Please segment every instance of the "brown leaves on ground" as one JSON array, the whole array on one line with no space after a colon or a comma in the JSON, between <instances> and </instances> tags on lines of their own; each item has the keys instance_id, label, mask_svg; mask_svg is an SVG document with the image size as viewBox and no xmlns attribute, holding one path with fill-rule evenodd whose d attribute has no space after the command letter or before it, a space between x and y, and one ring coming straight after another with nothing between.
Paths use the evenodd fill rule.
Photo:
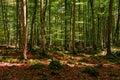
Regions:
<instances>
[{"instance_id":1,"label":"brown leaves on ground","mask_svg":"<svg viewBox=\"0 0 120 80\"><path fill-rule=\"evenodd\" d=\"M62 56L57 54L51 53L50 55L53 59L58 60L63 64L63 68L61 69L54 70L50 69L48 65L49 65L50 61L48 58L40 59L39 58L40 63L44 64L46 66L35 69L29 69L29 66L33 65L31 64L33 63L19 63L1 62L0 65L0 80L120 80L120 65L109 62L106 58L102 57L97 57L93 56L93 57L76 56L68 55ZM95 68L99 73L99 75L97 76L92 76L87 73L81 73L80 70L88 66L89 66ZM30 59L35 57L36 56L32 55L29 54L28 56Z\"/></svg>"}]
</instances>

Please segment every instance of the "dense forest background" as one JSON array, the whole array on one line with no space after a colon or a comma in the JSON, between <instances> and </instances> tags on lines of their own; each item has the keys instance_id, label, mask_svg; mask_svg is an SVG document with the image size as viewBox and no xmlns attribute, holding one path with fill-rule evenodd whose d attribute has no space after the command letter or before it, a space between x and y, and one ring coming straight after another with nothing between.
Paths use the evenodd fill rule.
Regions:
<instances>
[{"instance_id":1,"label":"dense forest background","mask_svg":"<svg viewBox=\"0 0 120 80\"><path fill-rule=\"evenodd\" d=\"M0 0L0 80L120 80L120 19L120 0Z\"/></svg>"},{"instance_id":2,"label":"dense forest background","mask_svg":"<svg viewBox=\"0 0 120 80\"><path fill-rule=\"evenodd\" d=\"M0 3L0 42L1 46L14 47L16 48L17 52L18 52L22 51L24 55L24 58L28 58L25 56L28 51L31 51L35 49L40 49L42 54L44 54L54 49L55 50L59 50L64 52L69 51L73 53L79 52L87 50L94 50L94 51L107 49L107 53L111 55L111 47L119 46L120 43L119 38L119 32L120 20L119 22L120 14L120 1L118 0L112 1L114 0L1 0Z\"/></svg>"}]
</instances>

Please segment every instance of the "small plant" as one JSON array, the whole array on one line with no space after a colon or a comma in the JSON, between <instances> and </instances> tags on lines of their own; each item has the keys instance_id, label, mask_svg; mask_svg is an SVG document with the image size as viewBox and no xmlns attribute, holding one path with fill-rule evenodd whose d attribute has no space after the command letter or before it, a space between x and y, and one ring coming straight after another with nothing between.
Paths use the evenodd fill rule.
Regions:
<instances>
[{"instance_id":1,"label":"small plant","mask_svg":"<svg viewBox=\"0 0 120 80\"><path fill-rule=\"evenodd\" d=\"M91 76L99 76L99 72L97 70L92 67L86 67L80 70L81 73L87 73Z\"/></svg>"},{"instance_id":2,"label":"small plant","mask_svg":"<svg viewBox=\"0 0 120 80\"><path fill-rule=\"evenodd\" d=\"M51 61L49 65L49 68L52 69L62 69L63 67L59 61Z\"/></svg>"},{"instance_id":3,"label":"small plant","mask_svg":"<svg viewBox=\"0 0 120 80\"><path fill-rule=\"evenodd\" d=\"M44 67L45 67L45 65L40 63L39 64L35 64L30 66L28 69L33 70L34 69L38 69Z\"/></svg>"}]
</instances>

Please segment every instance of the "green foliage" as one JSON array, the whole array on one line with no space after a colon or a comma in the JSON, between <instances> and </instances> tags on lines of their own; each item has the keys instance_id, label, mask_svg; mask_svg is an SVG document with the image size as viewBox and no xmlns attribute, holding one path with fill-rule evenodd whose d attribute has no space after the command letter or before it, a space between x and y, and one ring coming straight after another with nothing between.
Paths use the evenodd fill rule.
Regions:
<instances>
[{"instance_id":1,"label":"green foliage","mask_svg":"<svg viewBox=\"0 0 120 80\"><path fill-rule=\"evenodd\" d=\"M95 68L91 67L86 67L80 70L81 73L86 73L90 75L91 76L99 76L99 73Z\"/></svg>"},{"instance_id":2,"label":"green foliage","mask_svg":"<svg viewBox=\"0 0 120 80\"><path fill-rule=\"evenodd\" d=\"M49 68L52 69L62 69L63 67L59 61L51 61L49 65Z\"/></svg>"},{"instance_id":3,"label":"green foliage","mask_svg":"<svg viewBox=\"0 0 120 80\"><path fill-rule=\"evenodd\" d=\"M118 57L119 59L120 55L120 52L118 50L115 54L114 52L114 56Z\"/></svg>"},{"instance_id":4,"label":"green foliage","mask_svg":"<svg viewBox=\"0 0 120 80\"><path fill-rule=\"evenodd\" d=\"M45 67L45 65L40 63L32 65L27 69L33 70L36 69L41 69L39 68Z\"/></svg>"},{"instance_id":5,"label":"green foliage","mask_svg":"<svg viewBox=\"0 0 120 80\"><path fill-rule=\"evenodd\" d=\"M93 58L97 60L98 60L103 56L96 55L92 55L91 58Z\"/></svg>"}]
</instances>

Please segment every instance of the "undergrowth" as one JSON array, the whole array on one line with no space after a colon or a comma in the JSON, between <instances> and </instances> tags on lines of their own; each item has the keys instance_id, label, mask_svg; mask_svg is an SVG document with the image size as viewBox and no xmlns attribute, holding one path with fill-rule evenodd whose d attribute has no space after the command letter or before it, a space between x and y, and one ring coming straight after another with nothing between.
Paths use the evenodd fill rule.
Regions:
<instances>
[{"instance_id":1,"label":"undergrowth","mask_svg":"<svg viewBox=\"0 0 120 80\"><path fill-rule=\"evenodd\" d=\"M62 69L63 67L59 61L51 61L49 65L49 68L52 69Z\"/></svg>"},{"instance_id":2,"label":"undergrowth","mask_svg":"<svg viewBox=\"0 0 120 80\"><path fill-rule=\"evenodd\" d=\"M40 63L32 65L31 66L27 68L30 70L32 70L41 68L45 67L45 65Z\"/></svg>"},{"instance_id":3,"label":"undergrowth","mask_svg":"<svg viewBox=\"0 0 120 80\"><path fill-rule=\"evenodd\" d=\"M99 76L99 73L95 68L91 67L86 67L80 70L81 73L86 73L90 75L91 76Z\"/></svg>"}]
</instances>

